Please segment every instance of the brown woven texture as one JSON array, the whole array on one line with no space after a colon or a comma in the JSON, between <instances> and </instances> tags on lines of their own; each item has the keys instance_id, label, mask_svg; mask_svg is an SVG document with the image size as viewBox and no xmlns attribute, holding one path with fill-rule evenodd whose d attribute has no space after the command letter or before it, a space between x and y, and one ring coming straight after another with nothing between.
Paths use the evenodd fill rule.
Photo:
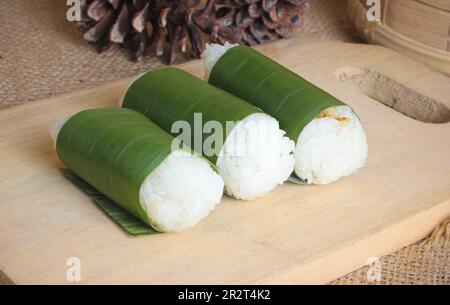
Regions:
<instances>
[{"instance_id":1,"label":"brown woven texture","mask_svg":"<svg viewBox=\"0 0 450 305\"><path fill-rule=\"evenodd\" d=\"M137 63L130 62L125 52L116 46L101 54L97 54L93 47L84 42L76 25L67 21L65 1L57 0L15 0L8 2L6 9L0 10L0 109L87 87L91 87L104 82L136 75L144 71L156 68L163 65L156 57L150 56ZM330 284L450 284L450 225L447 221L437 228L433 236L390 255L380 258L379 268L381 272L380 281L371 281L367 275L371 267L365 267L335 281ZM312 8L305 16L305 25L296 33L306 39L310 38L356 42L360 42L357 32L346 17L346 0L314 0ZM5 275L0 273L0 278L6 279Z\"/></svg>"},{"instance_id":2,"label":"brown woven texture","mask_svg":"<svg viewBox=\"0 0 450 305\"><path fill-rule=\"evenodd\" d=\"M16 0L8 2L7 8L0 10L0 109L27 102L36 100L86 87L91 87L100 83L136 75L142 72L162 66L162 62L153 56L146 57L143 61L136 63L130 62L126 52L118 47L114 47L101 54L97 54L94 48L83 41L77 25L66 20L66 10L65 1L55 0ZM351 41L357 39L356 33L345 18L345 1L325 0L317 0L312 9L306 16L307 24L300 30L299 35L318 38ZM178 62L183 61L183 57L179 57Z\"/></svg>"},{"instance_id":3,"label":"brown woven texture","mask_svg":"<svg viewBox=\"0 0 450 305\"><path fill-rule=\"evenodd\" d=\"M419 284L426 285L450 285L450 217L435 229L430 236L421 241L400 250L392 254L380 258L379 264L374 264L359 269L349 274L330 283L333 285L347 285L351 284L372 285L415 285ZM372 270L380 271L380 277L374 277Z\"/></svg>"},{"instance_id":4,"label":"brown woven texture","mask_svg":"<svg viewBox=\"0 0 450 305\"><path fill-rule=\"evenodd\" d=\"M10 0L0 12L0 109L54 95L68 92L85 87L90 87L103 82L132 76L161 65L160 61L153 57L148 57L143 61L136 64L130 62L121 48L113 48L101 54L97 54L94 48L83 41L77 25L66 20L66 1L56 0Z\"/></svg>"}]
</instances>

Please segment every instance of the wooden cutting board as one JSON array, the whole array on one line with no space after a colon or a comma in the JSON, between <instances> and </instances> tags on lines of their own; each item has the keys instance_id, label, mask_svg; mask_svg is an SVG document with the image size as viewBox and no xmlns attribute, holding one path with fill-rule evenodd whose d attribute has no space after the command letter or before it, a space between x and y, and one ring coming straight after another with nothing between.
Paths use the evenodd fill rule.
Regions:
<instances>
[{"instance_id":1,"label":"wooden cutting board","mask_svg":"<svg viewBox=\"0 0 450 305\"><path fill-rule=\"evenodd\" d=\"M300 186L287 183L265 198L252 202L242 202L225 197L216 210L206 219L193 228L184 232L138 237L129 236L99 210L85 195L62 176L58 169L61 165L57 159L47 131L56 116L70 114L86 108L114 106L129 80L116 81L97 87L20 106L0 112L0 268L14 283L72 283L66 280L68 258L75 257L81 261L81 283L325 283L366 264L370 258L388 254L422 238L450 213L450 124L432 124L413 119L407 115L430 121L448 121L447 112L450 105L450 82L448 78L382 47L331 42L305 42L293 39L259 47L260 50L346 102L356 109L366 129L370 150L367 166L350 177L328 186ZM180 66L199 77L203 74L202 62L194 61ZM381 99L407 114L402 114L368 97L364 93Z\"/></svg>"}]
</instances>

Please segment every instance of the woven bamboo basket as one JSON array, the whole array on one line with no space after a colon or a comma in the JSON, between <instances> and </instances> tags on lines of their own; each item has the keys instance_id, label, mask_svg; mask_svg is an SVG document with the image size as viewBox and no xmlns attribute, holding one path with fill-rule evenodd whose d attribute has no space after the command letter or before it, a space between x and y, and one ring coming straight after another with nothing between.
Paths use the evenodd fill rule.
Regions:
<instances>
[{"instance_id":1,"label":"woven bamboo basket","mask_svg":"<svg viewBox=\"0 0 450 305\"><path fill-rule=\"evenodd\" d=\"M384 45L414 59L424 63L431 67L450 75L450 0L381 0L381 22L369 22L367 16L366 0L349 0L348 9L349 16L362 36L369 42Z\"/></svg>"}]
</instances>

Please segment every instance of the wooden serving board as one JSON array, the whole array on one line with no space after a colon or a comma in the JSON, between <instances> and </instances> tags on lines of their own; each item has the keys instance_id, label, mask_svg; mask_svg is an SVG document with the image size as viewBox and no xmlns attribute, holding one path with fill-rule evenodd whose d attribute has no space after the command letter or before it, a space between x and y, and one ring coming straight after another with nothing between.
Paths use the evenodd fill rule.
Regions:
<instances>
[{"instance_id":1,"label":"wooden serving board","mask_svg":"<svg viewBox=\"0 0 450 305\"><path fill-rule=\"evenodd\" d=\"M366 167L349 177L328 186L300 186L287 183L265 198L252 202L237 201L226 197L207 219L185 232L136 237L129 236L99 210L85 195L62 176L58 169L61 165L57 159L47 131L56 116L71 114L84 108L115 106L129 80L118 81L97 87L20 106L0 112L0 268L14 283L66 283L67 261L71 256L81 260L81 283L325 283L366 264L369 258L390 253L422 238L450 213L450 124L431 124L412 119L364 95L353 83L361 85L357 78L347 82L356 67L381 73L435 101L440 107L426 106L422 113L450 107L450 82L448 78L382 47L331 42L305 42L294 39L258 47L261 51L282 63L346 102L356 109L366 129L370 151ZM203 74L202 62L194 61L180 66L199 77ZM406 94L406 102L393 99L395 103L415 103L407 99L415 96Z\"/></svg>"}]
</instances>

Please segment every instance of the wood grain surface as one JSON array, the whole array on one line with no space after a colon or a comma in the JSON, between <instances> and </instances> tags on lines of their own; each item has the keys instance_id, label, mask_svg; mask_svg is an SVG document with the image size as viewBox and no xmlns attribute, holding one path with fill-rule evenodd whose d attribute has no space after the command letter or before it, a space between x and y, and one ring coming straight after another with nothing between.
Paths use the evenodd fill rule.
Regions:
<instances>
[{"instance_id":1,"label":"wood grain surface","mask_svg":"<svg viewBox=\"0 0 450 305\"><path fill-rule=\"evenodd\" d=\"M82 109L115 105L129 80L123 80L9 109L0 112L0 268L14 284L53 283L71 284L66 277L68 259L75 256L81 260L81 283L325 283L366 264L369 258L390 253L422 238L450 213L450 124L425 123L392 109L386 101L376 101L366 95L353 71L374 71L400 84L415 94L440 104L439 110L450 107L450 82L448 78L382 47L332 42L303 42L295 39L262 46L260 50L354 107L363 122L369 141L369 158L366 166L355 174L329 186L299 186L287 183L262 199L252 202L242 202L225 197L209 217L193 228L182 233L162 234L136 238L126 234L108 218L80 191L64 178L58 170L60 166L47 131L55 117L74 113ZM192 61L180 67L198 76L203 74L202 62ZM397 103L414 103L415 99L405 98Z\"/></svg>"},{"instance_id":2,"label":"wood grain surface","mask_svg":"<svg viewBox=\"0 0 450 305\"><path fill-rule=\"evenodd\" d=\"M450 1L446 0L384 0L381 2L382 6L381 22L369 22L367 15L367 10L364 6L365 1L357 0L348 0L348 14L351 19L362 36L369 42L386 46L402 54L427 65L450 76Z\"/></svg>"}]
</instances>

